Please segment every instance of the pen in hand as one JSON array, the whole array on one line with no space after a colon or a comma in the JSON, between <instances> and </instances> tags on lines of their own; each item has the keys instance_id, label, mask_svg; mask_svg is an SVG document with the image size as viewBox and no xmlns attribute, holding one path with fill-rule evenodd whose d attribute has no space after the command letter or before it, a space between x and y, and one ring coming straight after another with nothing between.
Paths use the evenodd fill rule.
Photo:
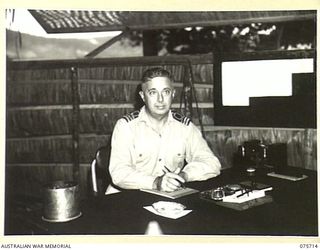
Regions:
<instances>
[{"instance_id":1,"label":"pen in hand","mask_svg":"<svg viewBox=\"0 0 320 250\"><path fill-rule=\"evenodd\" d=\"M183 182L182 183L179 179L175 179L181 184L179 185L183 188L185 188L185 186ZM178 174L179 173L173 172L165 166L163 167L165 168L167 172L172 173ZM180 170L179 171L180 173Z\"/></svg>"}]
</instances>

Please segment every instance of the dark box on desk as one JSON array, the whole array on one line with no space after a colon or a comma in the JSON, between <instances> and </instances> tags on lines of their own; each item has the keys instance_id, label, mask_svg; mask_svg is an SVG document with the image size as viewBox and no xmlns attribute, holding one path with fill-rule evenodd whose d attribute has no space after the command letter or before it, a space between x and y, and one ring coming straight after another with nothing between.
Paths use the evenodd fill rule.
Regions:
<instances>
[{"instance_id":1,"label":"dark box on desk","mask_svg":"<svg viewBox=\"0 0 320 250\"><path fill-rule=\"evenodd\" d=\"M277 143L266 145L262 144L259 140L253 140L251 141L247 141L242 145L238 146L238 151L234 154L233 159L233 166L240 168L246 168L258 165L262 167L265 165L271 166L277 168L287 167L287 143Z\"/></svg>"},{"instance_id":2,"label":"dark box on desk","mask_svg":"<svg viewBox=\"0 0 320 250\"><path fill-rule=\"evenodd\" d=\"M279 168L284 167L286 167L288 163L287 162L287 144L285 143L276 143L268 145L267 150L267 155L266 164Z\"/></svg>"}]
</instances>

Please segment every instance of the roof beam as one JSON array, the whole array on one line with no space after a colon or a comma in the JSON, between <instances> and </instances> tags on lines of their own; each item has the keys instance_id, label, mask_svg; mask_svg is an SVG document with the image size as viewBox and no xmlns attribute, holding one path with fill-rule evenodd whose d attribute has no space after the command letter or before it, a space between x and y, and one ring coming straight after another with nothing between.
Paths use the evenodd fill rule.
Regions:
<instances>
[{"instance_id":1,"label":"roof beam","mask_svg":"<svg viewBox=\"0 0 320 250\"><path fill-rule=\"evenodd\" d=\"M123 32L104 43L92 51L85 55L86 58L92 58L96 56L103 51L112 45L116 42L120 40L128 31L123 31Z\"/></svg>"},{"instance_id":2,"label":"roof beam","mask_svg":"<svg viewBox=\"0 0 320 250\"><path fill-rule=\"evenodd\" d=\"M191 27L198 26L210 26L233 25L257 22L284 22L304 20L316 20L316 10L276 11L197 11L171 12L115 11L77 11L55 10L28 10L45 30L48 33L64 33L87 32L110 31L123 31L128 28L131 30L150 30Z\"/></svg>"}]
</instances>

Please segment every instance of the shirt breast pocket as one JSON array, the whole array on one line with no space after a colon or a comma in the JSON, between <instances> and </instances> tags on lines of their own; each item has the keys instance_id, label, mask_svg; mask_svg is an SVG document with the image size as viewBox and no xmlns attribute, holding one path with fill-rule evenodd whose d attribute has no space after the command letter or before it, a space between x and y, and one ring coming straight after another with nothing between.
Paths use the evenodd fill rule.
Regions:
<instances>
[{"instance_id":1,"label":"shirt breast pocket","mask_svg":"<svg viewBox=\"0 0 320 250\"><path fill-rule=\"evenodd\" d=\"M183 169L182 168L184 167L185 163L185 161L186 157L185 152L179 152L175 154L173 158L173 163L176 169L177 168Z\"/></svg>"},{"instance_id":2,"label":"shirt breast pocket","mask_svg":"<svg viewBox=\"0 0 320 250\"><path fill-rule=\"evenodd\" d=\"M148 153L144 151L139 151L141 152L137 152L136 156L136 160L137 164L142 163L149 161L150 157L150 153L149 155Z\"/></svg>"},{"instance_id":3,"label":"shirt breast pocket","mask_svg":"<svg viewBox=\"0 0 320 250\"><path fill-rule=\"evenodd\" d=\"M152 153L150 149L146 144L142 143L137 143L135 146L135 159L137 164L143 164L150 161L152 154Z\"/></svg>"}]
</instances>

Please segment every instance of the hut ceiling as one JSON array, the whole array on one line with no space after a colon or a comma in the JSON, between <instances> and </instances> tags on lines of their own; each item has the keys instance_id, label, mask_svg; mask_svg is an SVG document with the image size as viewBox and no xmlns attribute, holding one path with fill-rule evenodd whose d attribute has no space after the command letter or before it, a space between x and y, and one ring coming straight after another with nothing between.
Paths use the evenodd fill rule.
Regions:
<instances>
[{"instance_id":1,"label":"hut ceiling","mask_svg":"<svg viewBox=\"0 0 320 250\"><path fill-rule=\"evenodd\" d=\"M316 15L316 11L309 10L289 11L219 11L215 12L211 11L203 12L167 12L111 11L82 11L60 10L28 10L44 29L48 33L63 33L86 32L109 31L140 30L161 29L178 28L200 26L212 26L259 22L279 22L305 20L315 19Z\"/></svg>"}]
</instances>

